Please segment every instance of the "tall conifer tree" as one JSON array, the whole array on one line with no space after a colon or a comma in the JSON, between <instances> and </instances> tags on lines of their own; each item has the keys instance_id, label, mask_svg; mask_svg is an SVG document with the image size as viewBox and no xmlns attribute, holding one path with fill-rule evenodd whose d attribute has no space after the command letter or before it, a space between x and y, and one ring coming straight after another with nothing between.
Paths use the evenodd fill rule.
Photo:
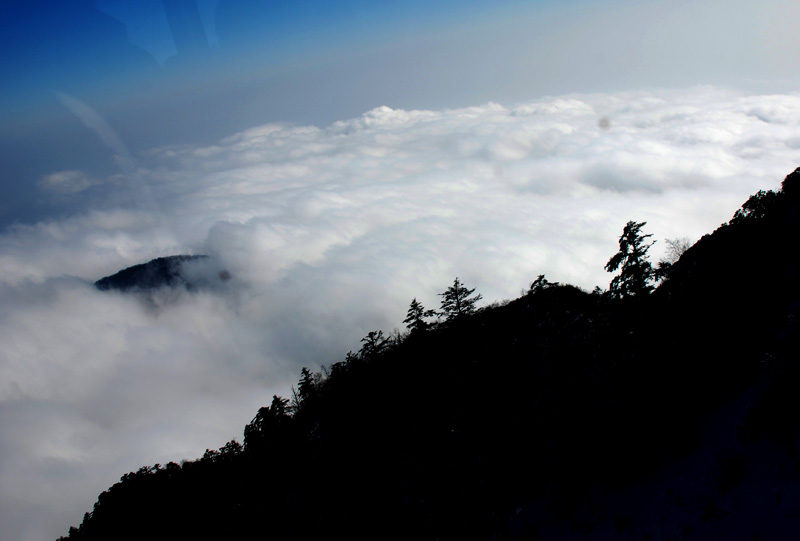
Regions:
<instances>
[{"instance_id":1,"label":"tall conifer tree","mask_svg":"<svg viewBox=\"0 0 800 541\"><path fill-rule=\"evenodd\" d=\"M460 281L458 277L456 277L452 286L443 293L438 294L443 297L441 304L441 309L440 314L448 321L454 320L474 312L476 302L482 299L482 294L472 296L476 288L468 289Z\"/></svg>"},{"instance_id":2,"label":"tall conifer tree","mask_svg":"<svg viewBox=\"0 0 800 541\"><path fill-rule=\"evenodd\" d=\"M619 252L609 259L605 267L606 271L613 272L620 268L620 274L613 278L609 288L609 294L615 298L630 296L639 296L648 294L653 290L654 270L647 258L647 252L654 242L647 243L646 240L653 235L645 235L640 231L647 222L640 222L628 221L619 240Z\"/></svg>"},{"instance_id":3,"label":"tall conifer tree","mask_svg":"<svg viewBox=\"0 0 800 541\"><path fill-rule=\"evenodd\" d=\"M410 332L421 331L427 329L429 325L425 320L425 318L436 316L435 310L426 310L423 305L414 298L411 303L408 311L406 319L403 320Z\"/></svg>"}]
</instances>

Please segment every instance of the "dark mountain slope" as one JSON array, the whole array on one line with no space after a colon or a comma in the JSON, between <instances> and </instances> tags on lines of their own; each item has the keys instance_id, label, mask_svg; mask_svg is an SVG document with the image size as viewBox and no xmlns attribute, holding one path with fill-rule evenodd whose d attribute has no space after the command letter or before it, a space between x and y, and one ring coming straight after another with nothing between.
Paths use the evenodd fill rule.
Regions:
<instances>
[{"instance_id":1,"label":"dark mountain slope","mask_svg":"<svg viewBox=\"0 0 800 541\"><path fill-rule=\"evenodd\" d=\"M95 282L95 286L102 291L115 290L125 293L139 293L146 299L152 300L152 294L163 288L178 290L183 289L191 291L223 288L231 278L230 272L223 268L217 260L205 255L176 255L154 259L146 263L130 267Z\"/></svg>"},{"instance_id":2,"label":"dark mountain slope","mask_svg":"<svg viewBox=\"0 0 800 541\"><path fill-rule=\"evenodd\" d=\"M146 263L133 266L120 271L111 276L105 277L95 282L95 286L100 290L141 291L156 289L162 287L174 287L179 286L192 287L191 283L182 275L182 268L184 263L208 258L204 255L177 255L157 258Z\"/></svg>"},{"instance_id":3,"label":"dark mountain slope","mask_svg":"<svg viewBox=\"0 0 800 541\"><path fill-rule=\"evenodd\" d=\"M140 469L102 494L79 528L70 528L69 539L211 539L228 538L469 539L666 538L687 537L731 539L796 539L800 526L800 481L794 457L800 447L798 341L798 170L785 180L781 193L761 192L750 199L731 221L690 248L670 270L666 281L650 296L615 299L569 286L549 285L513 301L388 341L378 338L317 374L304 370L291 402L276 396L245 429L244 448L234 441L196 461ZM736 501L772 502L770 509L738 506Z\"/></svg>"}]
</instances>

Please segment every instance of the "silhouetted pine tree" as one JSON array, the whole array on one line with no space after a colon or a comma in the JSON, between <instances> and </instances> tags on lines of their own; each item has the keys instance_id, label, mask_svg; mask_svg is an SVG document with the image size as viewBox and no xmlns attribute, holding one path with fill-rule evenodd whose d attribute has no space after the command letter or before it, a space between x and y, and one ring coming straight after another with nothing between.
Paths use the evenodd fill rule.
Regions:
<instances>
[{"instance_id":1,"label":"silhouetted pine tree","mask_svg":"<svg viewBox=\"0 0 800 541\"><path fill-rule=\"evenodd\" d=\"M481 294L472 296L476 288L469 289L464 286L460 281L458 277L456 277L452 286L439 295L443 297L441 304L440 314L444 317L446 321L451 321L473 313L475 310L475 304L483 298Z\"/></svg>"},{"instance_id":2,"label":"silhouetted pine tree","mask_svg":"<svg viewBox=\"0 0 800 541\"><path fill-rule=\"evenodd\" d=\"M406 325L410 332L421 331L425 330L430 326L425 320L425 318L434 317L437 313L433 310L426 310L423 305L414 298L411 303L406 318L402 321Z\"/></svg>"},{"instance_id":3,"label":"silhouetted pine tree","mask_svg":"<svg viewBox=\"0 0 800 541\"><path fill-rule=\"evenodd\" d=\"M368 332L367 336L361 339L363 345L359 352L360 359L367 360L373 358L382 352L388 345L390 341L389 339L384 337L382 330Z\"/></svg>"},{"instance_id":4,"label":"silhouetted pine tree","mask_svg":"<svg viewBox=\"0 0 800 541\"><path fill-rule=\"evenodd\" d=\"M530 284L527 294L533 294L551 287L556 287L561 284L558 282L550 282L546 279L545 274L540 274L535 281Z\"/></svg>"},{"instance_id":5,"label":"silhouetted pine tree","mask_svg":"<svg viewBox=\"0 0 800 541\"><path fill-rule=\"evenodd\" d=\"M651 284L654 278L654 271L647 257L647 252L654 242L646 243L646 239L653 235L640 233L642 228L647 222L640 222L628 221L619 240L619 252L609 259L605 267L606 271L613 272L620 268L620 274L613 278L609 288L609 294L614 298L645 295L651 292L654 288Z\"/></svg>"}]
</instances>

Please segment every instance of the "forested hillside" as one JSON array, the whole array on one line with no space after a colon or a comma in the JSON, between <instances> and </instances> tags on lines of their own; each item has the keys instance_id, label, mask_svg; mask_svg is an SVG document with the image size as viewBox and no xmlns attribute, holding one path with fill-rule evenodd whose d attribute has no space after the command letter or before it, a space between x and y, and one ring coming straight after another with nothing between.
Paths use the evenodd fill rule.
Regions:
<instances>
[{"instance_id":1,"label":"forested hillside","mask_svg":"<svg viewBox=\"0 0 800 541\"><path fill-rule=\"evenodd\" d=\"M800 250L800 167L784 180L781 191L755 193L727 223L691 246L674 262L650 263L645 223L630 222L620 238L620 253L609 254L610 290L589 292L539 276L518 300L477 308L478 294L456 279L435 312L412 300L406 321L407 333L388 337L379 330L368 334L357 351L317 373L304 368L291 396L273 397L244 429L242 445L235 441L196 460L140 468L100 495L91 513L62 540L114 539L507 539L596 538L666 539L696 535L698 539L796 539L800 533L800 475L796 459L800 450L800 366Z\"/></svg>"}]
</instances>

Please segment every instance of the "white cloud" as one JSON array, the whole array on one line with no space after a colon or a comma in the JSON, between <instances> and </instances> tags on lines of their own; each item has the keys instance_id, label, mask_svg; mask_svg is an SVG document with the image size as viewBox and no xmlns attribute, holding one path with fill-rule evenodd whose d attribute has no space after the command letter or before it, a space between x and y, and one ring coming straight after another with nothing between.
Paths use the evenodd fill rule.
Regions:
<instances>
[{"instance_id":1,"label":"white cloud","mask_svg":"<svg viewBox=\"0 0 800 541\"><path fill-rule=\"evenodd\" d=\"M82 171L69 170L65 171L59 171L43 176L38 183L38 187L45 192L51 192L59 195L70 194L74 194L85 190L92 186L100 183L99 181L91 179Z\"/></svg>"},{"instance_id":2,"label":"white cloud","mask_svg":"<svg viewBox=\"0 0 800 541\"><path fill-rule=\"evenodd\" d=\"M339 361L368 331L399 327L412 297L436 308L439 293L458 276L490 301L514 297L538 275L588 288L610 281L603 268L627 219L644 220L655 239L687 236L695 239L727 220L748 195L762 188L774 188L800 162L800 95L749 96L702 86L688 90L561 96L509 107L496 104L441 111L403 111L380 106L358 118L321 127L272 124L235 134L210 147L178 146L153 149L138 158L135 186L117 186L149 194L138 209L120 209L111 190L88 212L65 219L15 226L0 238L0 435L0 522L12 525L20 540L39 538L42 530L23 530L45 508L49 537L63 535L119 476L142 465L194 457L241 434L242 427L274 393L287 394L301 367ZM129 296L95 291L89 282L125 267L162 255L188 252L214 255L216 267L194 269L201 274L229 270L232 280L206 292L157 294L149 305ZM67 184L83 185L78 172L61 172Z\"/></svg>"}]
</instances>

